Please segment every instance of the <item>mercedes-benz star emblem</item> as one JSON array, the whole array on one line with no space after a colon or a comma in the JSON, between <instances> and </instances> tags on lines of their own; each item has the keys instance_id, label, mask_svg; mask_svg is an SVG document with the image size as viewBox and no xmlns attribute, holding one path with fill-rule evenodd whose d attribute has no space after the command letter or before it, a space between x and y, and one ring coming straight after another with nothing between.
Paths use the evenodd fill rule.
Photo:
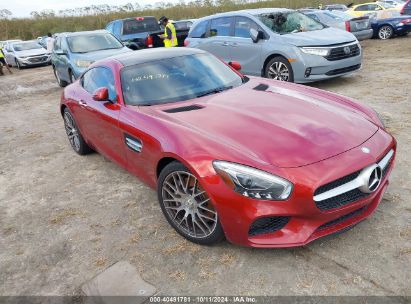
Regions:
<instances>
[{"instance_id":1,"label":"mercedes-benz star emblem","mask_svg":"<svg viewBox=\"0 0 411 304\"><path fill-rule=\"evenodd\" d=\"M343 49L345 54L348 55L351 53L351 50L349 46L345 46L347 47L343 47L345 48Z\"/></svg>"},{"instance_id":2,"label":"mercedes-benz star emblem","mask_svg":"<svg viewBox=\"0 0 411 304\"><path fill-rule=\"evenodd\" d=\"M361 149L363 153L369 154L371 152L369 148L365 147L362 147Z\"/></svg>"},{"instance_id":3,"label":"mercedes-benz star emblem","mask_svg":"<svg viewBox=\"0 0 411 304\"><path fill-rule=\"evenodd\" d=\"M374 164L364 169L360 174L358 178L360 178L362 185L362 186L358 188L364 193L371 193L375 192L378 188L381 182L382 178L382 170L380 166L376 164Z\"/></svg>"}]
</instances>

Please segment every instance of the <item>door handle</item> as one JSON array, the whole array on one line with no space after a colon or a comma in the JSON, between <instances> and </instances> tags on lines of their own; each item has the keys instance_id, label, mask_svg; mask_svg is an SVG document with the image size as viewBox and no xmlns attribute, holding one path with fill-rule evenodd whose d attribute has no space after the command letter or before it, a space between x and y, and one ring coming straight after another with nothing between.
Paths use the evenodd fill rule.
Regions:
<instances>
[{"instance_id":1,"label":"door handle","mask_svg":"<svg viewBox=\"0 0 411 304\"><path fill-rule=\"evenodd\" d=\"M80 106L88 107L87 102L83 101L85 100L80 100L79 103Z\"/></svg>"},{"instance_id":2,"label":"door handle","mask_svg":"<svg viewBox=\"0 0 411 304\"><path fill-rule=\"evenodd\" d=\"M238 45L238 43L232 43L231 46L233 47L237 47Z\"/></svg>"},{"instance_id":3,"label":"door handle","mask_svg":"<svg viewBox=\"0 0 411 304\"><path fill-rule=\"evenodd\" d=\"M225 46L229 46L229 43L227 42L223 42L222 45Z\"/></svg>"}]
</instances>

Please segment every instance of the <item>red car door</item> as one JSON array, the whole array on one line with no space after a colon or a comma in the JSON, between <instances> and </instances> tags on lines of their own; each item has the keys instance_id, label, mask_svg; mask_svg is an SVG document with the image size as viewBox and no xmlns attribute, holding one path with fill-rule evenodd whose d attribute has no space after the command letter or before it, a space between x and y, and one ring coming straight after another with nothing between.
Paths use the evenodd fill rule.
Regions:
<instances>
[{"instance_id":1,"label":"red car door","mask_svg":"<svg viewBox=\"0 0 411 304\"><path fill-rule=\"evenodd\" d=\"M81 80L82 88L80 93L77 97L81 109L76 116L79 121L81 132L88 142L100 153L124 167L127 165L124 148L124 137L119 128L119 120L120 106L117 102L117 94L114 77L112 72L109 68L103 67L97 67L90 70L84 74ZM107 88L109 92L109 101L97 101L93 99L93 93L98 89L103 87Z\"/></svg>"}]
</instances>

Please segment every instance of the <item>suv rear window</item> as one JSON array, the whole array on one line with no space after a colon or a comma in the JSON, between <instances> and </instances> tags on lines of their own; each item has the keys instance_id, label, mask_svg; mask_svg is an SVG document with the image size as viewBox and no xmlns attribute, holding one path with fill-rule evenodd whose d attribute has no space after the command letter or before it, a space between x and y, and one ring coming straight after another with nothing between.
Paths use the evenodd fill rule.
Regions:
<instances>
[{"instance_id":1,"label":"suv rear window","mask_svg":"<svg viewBox=\"0 0 411 304\"><path fill-rule=\"evenodd\" d=\"M125 20L123 23L123 35L135 34L139 33L155 31L159 31L160 27L157 22L158 21L154 18L148 18L140 17L138 18Z\"/></svg>"}]
</instances>

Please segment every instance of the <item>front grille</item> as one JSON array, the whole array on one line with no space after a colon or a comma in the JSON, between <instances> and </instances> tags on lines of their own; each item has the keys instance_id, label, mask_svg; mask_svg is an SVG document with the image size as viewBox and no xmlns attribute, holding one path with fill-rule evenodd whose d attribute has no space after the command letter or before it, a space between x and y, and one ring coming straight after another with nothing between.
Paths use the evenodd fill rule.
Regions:
<instances>
[{"instance_id":1,"label":"front grille","mask_svg":"<svg viewBox=\"0 0 411 304\"><path fill-rule=\"evenodd\" d=\"M324 224L317 228L317 231L320 231L325 229L336 225L349 219L357 216L363 213L367 208L367 206L365 206L361 208L354 211L350 213L333 220Z\"/></svg>"},{"instance_id":2,"label":"front grille","mask_svg":"<svg viewBox=\"0 0 411 304\"><path fill-rule=\"evenodd\" d=\"M382 179L384 179L388 173L389 170L391 166L393 161L393 156L389 161L387 165L382 172Z\"/></svg>"},{"instance_id":3,"label":"front grille","mask_svg":"<svg viewBox=\"0 0 411 304\"><path fill-rule=\"evenodd\" d=\"M369 193L364 193L362 192L357 188L339 195L320 201L316 201L315 203L317 207L321 210L328 210L338 208L343 206L354 202L364 198L370 195Z\"/></svg>"},{"instance_id":4,"label":"front grille","mask_svg":"<svg viewBox=\"0 0 411 304\"><path fill-rule=\"evenodd\" d=\"M362 170L360 170L353 173L333 181L327 184L323 185L316 189L315 193L314 191L314 196L318 195L333 189L349 182L355 180L353 179L357 178L361 171Z\"/></svg>"},{"instance_id":5,"label":"front grille","mask_svg":"<svg viewBox=\"0 0 411 304\"><path fill-rule=\"evenodd\" d=\"M360 55L360 49L358 45L359 44L353 44L346 46L336 47L332 49L331 50L329 55L325 56L326 59L330 61L335 61L344 59L357 56ZM345 50L346 48L350 48L350 52L347 54Z\"/></svg>"},{"instance_id":6,"label":"front grille","mask_svg":"<svg viewBox=\"0 0 411 304\"><path fill-rule=\"evenodd\" d=\"M267 217L258 219L250 226L249 233L250 236L254 236L262 234L272 233L277 231L285 227L289 221L291 217L282 216L278 216L280 217Z\"/></svg>"},{"instance_id":7,"label":"front grille","mask_svg":"<svg viewBox=\"0 0 411 304\"><path fill-rule=\"evenodd\" d=\"M343 68L332 70L326 73L327 76L333 76L350 72L357 70L361 68L361 64L359 64L357 65L351 66Z\"/></svg>"},{"instance_id":8,"label":"front grille","mask_svg":"<svg viewBox=\"0 0 411 304\"><path fill-rule=\"evenodd\" d=\"M28 59L28 61L32 63L36 63L45 62L47 59L47 57L45 56L41 57L33 57Z\"/></svg>"}]
</instances>

